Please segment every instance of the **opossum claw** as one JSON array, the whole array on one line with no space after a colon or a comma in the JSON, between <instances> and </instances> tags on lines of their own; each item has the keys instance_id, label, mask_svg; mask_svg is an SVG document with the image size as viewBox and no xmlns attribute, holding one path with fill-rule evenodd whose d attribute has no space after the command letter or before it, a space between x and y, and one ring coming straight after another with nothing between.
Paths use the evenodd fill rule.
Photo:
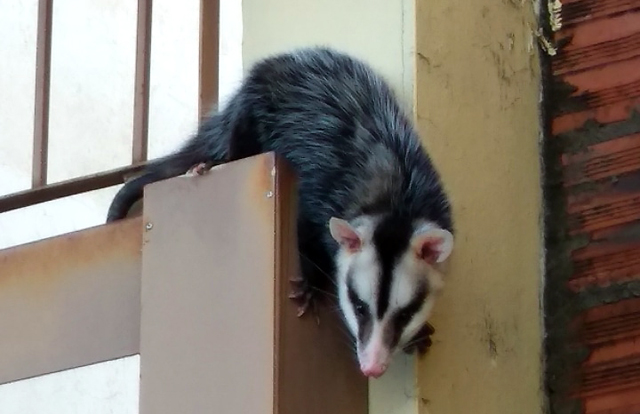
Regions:
<instances>
[{"instance_id":1,"label":"opossum claw","mask_svg":"<svg viewBox=\"0 0 640 414\"><path fill-rule=\"evenodd\" d=\"M318 324L320 323L319 317L315 301L315 295L305 279L299 276L290 278L289 282L295 286L288 296L291 299L298 302L297 317L302 317L307 311L312 306L314 315Z\"/></svg>"},{"instance_id":2,"label":"opossum claw","mask_svg":"<svg viewBox=\"0 0 640 414\"><path fill-rule=\"evenodd\" d=\"M431 335L434 335L435 329L431 324L427 322L418 332L414 337L409 343L408 345L404 347L403 352L410 354L416 352L421 356L425 354L432 344Z\"/></svg>"}]
</instances>

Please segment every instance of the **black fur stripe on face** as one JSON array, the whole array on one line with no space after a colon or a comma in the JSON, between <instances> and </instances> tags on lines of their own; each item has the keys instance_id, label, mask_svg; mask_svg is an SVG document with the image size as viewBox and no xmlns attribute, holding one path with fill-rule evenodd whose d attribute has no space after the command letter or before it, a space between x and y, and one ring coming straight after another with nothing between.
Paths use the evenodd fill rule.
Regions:
<instances>
[{"instance_id":1,"label":"black fur stripe on face","mask_svg":"<svg viewBox=\"0 0 640 414\"><path fill-rule=\"evenodd\" d=\"M389 346L394 347L398 344L401 334L416 313L419 312L423 305L428 293L427 284L422 282L416 291L414 296L407 306L396 311L393 317L391 325L393 333L389 339Z\"/></svg>"},{"instance_id":2,"label":"black fur stripe on face","mask_svg":"<svg viewBox=\"0 0 640 414\"><path fill-rule=\"evenodd\" d=\"M373 328L373 320L371 311L366 303L359 298L352 285L351 278L347 278L348 297L352 304L358 325L358 340L362 343L366 343L369 341Z\"/></svg>"},{"instance_id":3,"label":"black fur stripe on face","mask_svg":"<svg viewBox=\"0 0 640 414\"><path fill-rule=\"evenodd\" d=\"M393 271L394 267L403 254L407 251L413 230L412 223L410 219L394 216L387 216L380 221L375 230L373 236L373 244L375 248L381 268L380 278L378 287L377 310L377 317L380 321L387 311L389 307L390 296L393 279Z\"/></svg>"}]
</instances>

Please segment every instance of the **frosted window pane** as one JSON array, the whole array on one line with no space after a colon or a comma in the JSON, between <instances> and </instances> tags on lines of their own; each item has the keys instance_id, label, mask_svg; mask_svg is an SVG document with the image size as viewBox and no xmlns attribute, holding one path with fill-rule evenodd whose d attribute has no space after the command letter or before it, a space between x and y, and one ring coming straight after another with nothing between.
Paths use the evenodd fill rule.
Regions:
<instances>
[{"instance_id":1,"label":"frosted window pane","mask_svg":"<svg viewBox=\"0 0 640 414\"><path fill-rule=\"evenodd\" d=\"M129 0L67 0L54 2L53 17L50 113L49 182L59 181L110 169L130 163L133 116L137 2Z\"/></svg>"},{"instance_id":2,"label":"frosted window pane","mask_svg":"<svg viewBox=\"0 0 640 414\"><path fill-rule=\"evenodd\" d=\"M199 58L199 40L200 0L154 0L153 12L150 92L149 147L149 158L155 158L166 154L177 148L196 129L198 118Z\"/></svg>"},{"instance_id":3,"label":"frosted window pane","mask_svg":"<svg viewBox=\"0 0 640 414\"><path fill-rule=\"evenodd\" d=\"M31 171L33 132L33 119L36 41L37 0L0 1L0 50L2 54L0 61L0 130L0 166L3 170L20 171ZM10 178L0 170L0 195L28 189L31 183L30 175L14 175Z\"/></svg>"},{"instance_id":4,"label":"frosted window pane","mask_svg":"<svg viewBox=\"0 0 640 414\"><path fill-rule=\"evenodd\" d=\"M0 214L0 249L16 245L30 242L104 224L108 207L113 197L120 186L115 186L107 188L80 194L7 212ZM4 172L0 165L0 177Z\"/></svg>"},{"instance_id":5,"label":"frosted window pane","mask_svg":"<svg viewBox=\"0 0 640 414\"><path fill-rule=\"evenodd\" d=\"M0 413L5 414L138 414L139 376L139 355L129 357L56 373L7 384L0 385Z\"/></svg>"}]
</instances>

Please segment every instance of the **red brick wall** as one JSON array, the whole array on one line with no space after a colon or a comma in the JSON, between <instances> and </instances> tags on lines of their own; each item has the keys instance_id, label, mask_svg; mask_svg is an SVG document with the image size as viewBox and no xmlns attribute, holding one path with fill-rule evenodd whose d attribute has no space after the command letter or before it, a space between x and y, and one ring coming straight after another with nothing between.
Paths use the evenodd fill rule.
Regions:
<instances>
[{"instance_id":1,"label":"red brick wall","mask_svg":"<svg viewBox=\"0 0 640 414\"><path fill-rule=\"evenodd\" d=\"M547 231L547 264L545 296L547 383L552 413L625 414L640 412L640 0L564 0L561 8L562 26L555 34L549 34L557 48L557 54L548 58L545 92L545 106L548 125L545 140ZM550 21L547 14L542 21Z\"/></svg>"}]
</instances>

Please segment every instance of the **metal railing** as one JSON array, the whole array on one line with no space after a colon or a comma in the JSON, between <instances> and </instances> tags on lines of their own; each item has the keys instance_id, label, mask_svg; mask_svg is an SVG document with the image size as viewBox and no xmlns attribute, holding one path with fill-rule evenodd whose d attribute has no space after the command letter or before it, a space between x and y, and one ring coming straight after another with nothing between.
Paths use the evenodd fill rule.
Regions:
<instances>
[{"instance_id":1,"label":"metal railing","mask_svg":"<svg viewBox=\"0 0 640 414\"><path fill-rule=\"evenodd\" d=\"M197 187L179 179L168 180L162 185L150 187L145 195L145 216L80 231L1 250L0 330L4 335L0 345L0 385L139 354L138 410L140 414L206 413L331 414L366 414L368 410L368 381L359 371L331 296L316 309L321 325L312 317L299 319L288 295L290 275L299 268L296 238L296 177L283 160L269 153L236 161L199 179ZM211 200L212 190L220 196Z\"/></svg>"},{"instance_id":2,"label":"metal railing","mask_svg":"<svg viewBox=\"0 0 640 414\"><path fill-rule=\"evenodd\" d=\"M132 142L132 161L130 165L55 183L48 183L49 113L52 33L54 0L39 0L37 30L35 95L34 104L34 129L31 189L6 195L0 197L0 213L85 192L101 189L123 183L129 176L139 171L147 161L148 149L149 95L152 13L153 0L138 0L134 98ZM219 0L200 0L199 113L201 117L206 113L210 103L218 100L219 23Z\"/></svg>"}]
</instances>

